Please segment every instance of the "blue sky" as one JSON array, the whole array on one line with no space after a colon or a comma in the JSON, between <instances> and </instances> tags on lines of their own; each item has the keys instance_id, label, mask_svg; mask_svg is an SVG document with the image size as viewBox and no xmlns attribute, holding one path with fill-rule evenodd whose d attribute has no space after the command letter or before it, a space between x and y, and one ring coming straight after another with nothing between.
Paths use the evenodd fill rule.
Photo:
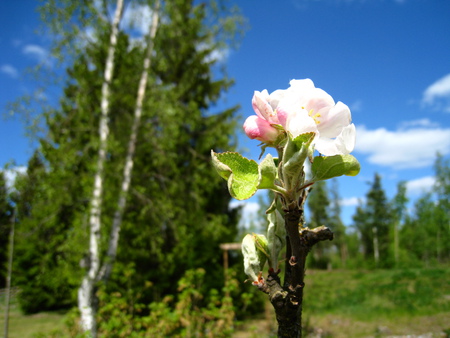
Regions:
<instances>
[{"instance_id":1,"label":"blue sky","mask_svg":"<svg viewBox=\"0 0 450 338\"><path fill-rule=\"evenodd\" d=\"M222 53L229 73L237 83L224 98L227 104L241 104L242 121L252 113L251 100L254 90L274 90L287 88L291 79L311 78L317 87L324 89L337 101L342 101L351 108L353 120L357 128L357 144L353 155L357 157L363 167L358 177L339 177L340 193L342 197L344 222L349 223L357 200L365 195L376 171L382 175L384 188L390 198L395 194L397 181L408 180L409 196L413 200L432 185L432 165L437 151L450 156L450 0L286 0L282 1L264 0L234 1L247 17L249 27L238 49ZM0 42L2 49L0 56L0 104L3 113L6 103L33 90L33 82L23 74L28 67L42 63L51 68L53 63L49 62L48 39L33 34L39 23L39 17L35 10L38 0L0 1ZM24 135L23 126L18 119L0 121L0 167L13 159L18 166L24 166L32 152L32 147ZM248 140L242 132L239 137L241 148L247 156L256 160L259 154L258 141ZM255 198L247 204L247 211L256 209Z\"/></svg>"}]
</instances>

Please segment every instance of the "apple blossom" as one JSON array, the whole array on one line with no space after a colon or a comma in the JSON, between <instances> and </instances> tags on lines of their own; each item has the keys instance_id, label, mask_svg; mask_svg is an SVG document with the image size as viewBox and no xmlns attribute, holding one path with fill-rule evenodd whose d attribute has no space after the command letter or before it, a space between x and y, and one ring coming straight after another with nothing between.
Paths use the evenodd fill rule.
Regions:
<instances>
[{"instance_id":1,"label":"apple blossom","mask_svg":"<svg viewBox=\"0 0 450 338\"><path fill-rule=\"evenodd\" d=\"M279 123L276 111L279 102L284 96L286 90L277 90L269 95L267 90L261 91L263 92L255 91L252 100L252 106L256 114L261 118L267 121L272 124L277 124Z\"/></svg>"},{"instance_id":2,"label":"apple blossom","mask_svg":"<svg viewBox=\"0 0 450 338\"><path fill-rule=\"evenodd\" d=\"M332 97L320 88L315 88L311 80L307 79L305 80L293 80L290 82L291 86L286 92L283 98L279 103L277 107L277 116L280 123L289 134L293 138L305 133L315 132L316 136L314 143L317 150L325 156L330 156L340 154L349 154L354 148L356 133L355 127L351 122L351 113L349 108L342 102L335 103Z\"/></svg>"},{"instance_id":3,"label":"apple blossom","mask_svg":"<svg viewBox=\"0 0 450 338\"><path fill-rule=\"evenodd\" d=\"M248 117L245 122L243 126L245 132L248 137L252 139L256 139L263 142L268 143L272 143L276 141L279 135L280 131L273 127L271 125L268 121L255 115L251 115L253 116Z\"/></svg>"}]
</instances>

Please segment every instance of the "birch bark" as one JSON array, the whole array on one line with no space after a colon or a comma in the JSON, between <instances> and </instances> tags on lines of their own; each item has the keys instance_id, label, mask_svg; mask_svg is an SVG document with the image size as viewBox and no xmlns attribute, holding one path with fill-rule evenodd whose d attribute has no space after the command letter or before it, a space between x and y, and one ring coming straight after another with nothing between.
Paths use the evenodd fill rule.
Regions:
<instances>
[{"instance_id":1,"label":"birch bark","mask_svg":"<svg viewBox=\"0 0 450 338\"><path fill-rule=\"evenodd\" d=\"M128 145L122 181L121 188L111 230L107 254L100 273L100 278L105 281L109 279L113 265L116 256L121 226L132 175L132 171L134 164L134 158L138 134L142 113L143 100L145 96L148 79L148 74L151 63L151 58L153 50L155 38L159 20L159 0L155 2L151 23L150 31L148 39L146 55L144 59L143 68L138 88L136 103L132 128Z\"/></svg>"},{"instance_id":2,"label":"birch bark","mask_svg":"<svg viewBox=\"0 0 450 338\"><path fill-rule=\"evenodd\" d=\"M116 8L114 18L111 27L110 42L107 56L101 95L101 113L99 127L99 147L96 171L94 178L94 187L91 202L89 221L90 234L89 239L89 263L88 270L82 281L81 285L78 291L78 305L81 315L81 325L84 331L89 332L92 337L96 337L97 331L95 318L96 312L95 285L98 279L100 264L100 257L99 246L101 222L101 210L103 187L103 180L104 164L106 160L107 147L107 143L109 132L108 124L110 88L111 81L113 77L114 61L120 22L122 17L123 9L123 0L117 0Z\"/></svg>"}]
</instances>

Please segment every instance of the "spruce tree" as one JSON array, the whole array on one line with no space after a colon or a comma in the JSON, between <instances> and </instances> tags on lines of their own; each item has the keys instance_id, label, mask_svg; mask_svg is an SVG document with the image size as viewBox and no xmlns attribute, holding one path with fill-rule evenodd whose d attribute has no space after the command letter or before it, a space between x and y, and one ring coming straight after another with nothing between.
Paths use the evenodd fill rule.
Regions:
<instances>
[{"instance_id":1,"label":"spruce tree","mask_svg":"<svg viewBox=\"0 0 450 338\"><path fill-rule=\"evenodd\" d=\"M330 199L330 217L329 224L334 234L333 244L337 249L339 255L341 267L345 267L348 256L348 245L347 240L346 227L343 222L341 218L341 204L340 206L341 199L339 194L338 183L337 179L331 180Z\"/></svg>"},{"instance_id":2,"label":"spruce tree","mask_svg":"<svg viewBox=\"0 0 450 338\"><path fill-rule=\"evenodd\" d=\"M328 195L327 186L325 181L320 181L315 183L309 194L307 201L307 205L311 214L309 222L311 228L315 228L324 225L329 226L331 219L329 214L330 200ZM333 244L329 241L321 242L316 245L315 249L309 257L309 263L311 267L324 269L330 265L330 249Z\"/></svg>"},{"instance_id":3,"label":"spruce tree","mask_svg":"<svg viewBox=\"0 0 450 338\"><path fill-rule=\"evenodd\" d=\"M435 226L437 231L436 238L437 244L437 259L439 262L450 261L450 160L445 158L440 154L438 152L434 166L435 174L435 181L434 190L437 202L435 208L435 218L436 222Z\"/></svg>"},{"instance_id":4,"label":"spruce tree","mask_svg":"<svg viewBox=\"0 0 450 338\"><path fill-rule=\"evenodd\" d=\"M400 246L400 229L404 220L407 215L407 207L408 199L406 195L406 181L400 181L397 186L397 192L392 201L391 202L391 207L393 214L393 243L393 248L395 264L397 265L399 264Z\"/></svg>"},{"instance_id":5,"label":"spruce tree","mask_svg":"<svg viewBox=\"0 0 450 338\"><path fill-rule=\"evenodd\" d=\"M392 264L389 255L389 248L392 241L390 234L390 230L393 224L392 213L384 191L381 184L381 177L376 173L370 189L366 195L366 200L364 204L359 206L353 218L356 227L360 233L366 259L372 259L377 267L388 266Z\"/></svg>"},{"instance_id":6,"label":"spruce tree","mask_svg":"<svg viewBox=\"0 0 450 338\"><path fill-rule=\"evenodd\" d=\"M142 301L151 302L176 291L178 279L190 268L203 267L208 271L205 281L210 289L223 286L220 243L235 240L237 215L227 207L230 200L225 185L210 167L210 149L233 149L236 106L212 114L211 109L233 82L217 69L211 55L224 46L223 29L234 20L221 12L218 26L205 26L211 8L207 5L195 5L189 0L164 2L162 22L155 39L154 54L142 110L142 119L138 132L133 173L124 214L116 261L107 287L107 291L128 290L142 294ZM78 50L71 54L64 91L58 107L45 113L48 135L41 140L40 152L45 168L37 184L37 191L32 200L29 215L21 221L23 260L18 263L19 285L24 287L28 278L34 279L33 291L22 296L22 305L30 312L75 304L75 289L80 285L85 269L90 264L87 243L89 239L88 217L99 144L98 134L100 98L109 34L100 20L93 43L87 44L82 53ZM100 253L104 256L121 186L123 172L145 47L122 31L118 36L114 74L110 90L109 134L105 166L101 221L105 225L101 230ZM154 284L151 290L144 288L147 280ZM133 279L126 273L133 269ZM35 244L27 247L26 240ZM89 9L80 5L80 11ZM235 33L230 30L229 39Z\"/></svg>"}]
</instances>

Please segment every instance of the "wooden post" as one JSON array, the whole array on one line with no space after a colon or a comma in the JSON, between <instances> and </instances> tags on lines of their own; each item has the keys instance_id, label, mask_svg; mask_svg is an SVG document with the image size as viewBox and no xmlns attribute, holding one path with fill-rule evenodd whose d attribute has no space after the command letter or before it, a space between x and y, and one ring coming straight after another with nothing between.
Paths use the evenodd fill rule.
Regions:
<instances>
[{"instance_id":1,"label":"wooden post","mask_svg":"<svg viewBox=\"0 0 450 338\"><path fill-rule=\"evenodd\" d=\"M9 326L8 328L9 320L10 296L11 290L11 286L12 264L13 260L14 242L15 221L16 215L16 210L14 209L11 222L12 223L10 232L9 237L9 250L8 267L6 283L5 298L5 312L4 333L4 337L7 338L8 336Z\"/></svg>"},{"instance_id":2,"label":"wooden post","mask_svg":"<svg viewBox=\"0 0 450 338\"><path fill-rule=\"evenodd\" d=\"M231 250L241 250L241 243L224 243L220 244L220 247L223 251L223 255L224 275L224 283L226 287L227 285L228 279L228 275L227 271L229 266L228 261L228 251ZM229 293L227 289L226 290L226 296L229 297Z\"/></svg>"}]
</instances>

